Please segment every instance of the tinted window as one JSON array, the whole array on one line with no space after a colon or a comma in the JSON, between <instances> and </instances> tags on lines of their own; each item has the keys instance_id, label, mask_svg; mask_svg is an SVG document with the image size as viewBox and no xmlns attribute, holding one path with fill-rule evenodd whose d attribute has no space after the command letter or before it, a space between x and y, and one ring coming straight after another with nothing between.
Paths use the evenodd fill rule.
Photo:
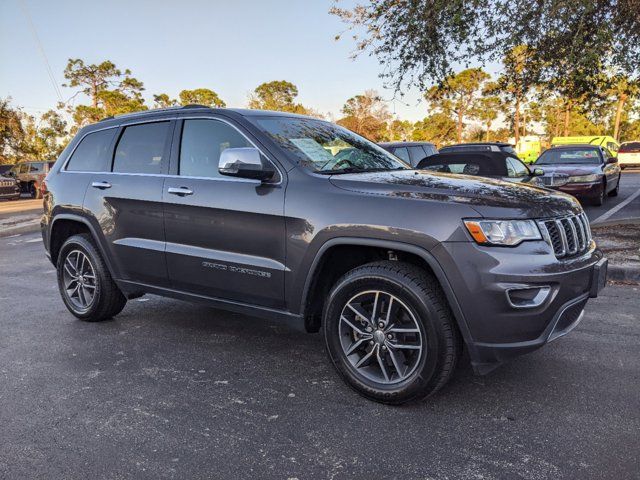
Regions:
<instances>
[{"instance_id":1,"label":"tinted window","mask_svg":"<svg viewBox=\"0 0 640 480\"><path fill-rule=\"evenodd\" d=\"M436 146L428 145L423 145L423 147L426 156L430 156L438 153L435 147Z\"/></svg>"},{"instance_id":2,"label":"tinted window","mask_svg":"<svg viewBox=\"0 0 640 480\"><path fill-rule=\"evenodd\" d=\"M409 154L407 148L403 147L402 147L395 149L393 152L394 155L408 163L410 163L410 159Z\"/></svg>"},{"instance_id":3,"label":"tinted window","mask_svg":"<svg viewBox=\"0 0 640 480\"><path fill-rule=\"evenodd\" d=\"M120 139L114 155L113 171L123 173L133 173L156 174L162 173L164 149L170 122L157 122L126 127Z\"/></svg>"},{"instance_id":4,"label":"tinted window","mask_svg":"<svg viewBox=\"0 0 640 480\"><path fill-rule=\"evenodd\" d=\"M510 164L507 168L509 177L525 177L530 175L529 171L525 165L518 160L511 158L507 158L506 161Z\"/></svg>"},{"instance_id":5,"label":"tinted window","mask_svg":"<svg viewBox=\"0 0 640 480\"><path fill-rule=\"evenodd\" d=\"M411 164L411 165L416 166L420 161L421 160L427 156L424 152L423 148L420 146L413 146L408 148L410 154Z\"/></svg>"},{"instance_id":6,"label":"tinted window","mask_svg":"<svg viewBox=\"0 0 640 480\"><path fill-rule=\"evenodd\" d=\"M513 147L509 146L503 146L499 149L503 152L508 153L513 155L517 155L517 153Z\"/></svg>"},{"instance_id":7,"label":"tinted window","mask_svg":"<svg viewBox=\"0 0 640 480\"><path fill-rule=\"evenodd\" d=\"M34 174L41 173L44 171L44 163L32 163L30 164L29 165L29 172Z\"/></svg>"},{"instance_id":8,"label":"tinted window","mask_svg":"<svg viewBox=\"0 0 640 480\"><path fill-rule=\"evenodd\" d=\"M109 170L107 152L116 132L115 128L111 129L99 131L86 135L81 141L73 153L67 165L66 169L70 171L93 171L100 172Z\"/></svg>"},{"instance_id":9,"label":"tinted window","mask_svg":"<svg viewBox=\"0 0 640 480\"><path fill-rule=\"evenodd\" d=\"M460 152L486 151L491 151L492 147L489 145L459 145L455 146L445 147L441 149L441 153Z\"/></svg>"},{"instance_id":10,"label":"tinted window","mask_svg":"<svg viewBox=\"0 0 640 480\"><path fill-rule=\"evenodd\" d=\"M621 145L618 152L621 153L640 153L640 142L629 142Z\"/></svg>"},{"instance_id":11,"label":"tinted window","mask_svg":"<svg viewBox=\"0 0 640 480\"><path fill-rule=\"evenodd\" d=\"M597 164L601 163L601 160L599 152L596 148L583 148L577 147L575 148L561 148L557 149L553 148L545 151L538 159L535 163L539 165L550 164Z\"/></svg>"},{"instance_id":12,"label":"tinted window","mask_svg":"<svg viewBox=\"0 0 640 480\"><path fill-rule=\"evenodd\" d=\"M218 167L220 155L226 148L252 147L248 140L234 128L227 124L219 121L203 119L201 120L185 120L183 129L180 153L180 162L179 173L184 176L207 177L219 177Z\"/></svg>"}]
</instances>

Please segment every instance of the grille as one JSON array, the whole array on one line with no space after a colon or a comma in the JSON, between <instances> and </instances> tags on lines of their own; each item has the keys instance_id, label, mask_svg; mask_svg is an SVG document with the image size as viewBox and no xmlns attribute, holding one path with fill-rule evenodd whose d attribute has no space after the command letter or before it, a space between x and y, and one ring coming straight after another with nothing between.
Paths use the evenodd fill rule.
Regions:
<instances>
[{"instance_id":1,"label":"grille","mask_svg":"<svg viewBox=\"0 0 640 480\"><path fill-rule=\"evenodd\" d=\"M545 186L561 186L567 184L569 175L563 174L552 173L552 174L540 177L542 181Z\"/></svg>"},{"instance_id":2,"label":"grille","mask_svg":"<svg viewBox=\"0 0 640 480\"><path fill-rule=\"evenodd\" d=\"M551 245L557 258L565 258L579 255L588 250L591 242L591 233L589 223L586 214L582 213L578 215L547 220L540 221L539 224L546 241Z\"/></svg>"},{"instance_id":3,"label":"grille","mask_svg":"<svg viewBox=\"0 0 640 480\"><path fill-rule=\"evenodd\" d=\"M0 187L9 187L13 186L14 182L10 180L3 180L5 181L0 181Z\"/></svg>"}]
</instances>

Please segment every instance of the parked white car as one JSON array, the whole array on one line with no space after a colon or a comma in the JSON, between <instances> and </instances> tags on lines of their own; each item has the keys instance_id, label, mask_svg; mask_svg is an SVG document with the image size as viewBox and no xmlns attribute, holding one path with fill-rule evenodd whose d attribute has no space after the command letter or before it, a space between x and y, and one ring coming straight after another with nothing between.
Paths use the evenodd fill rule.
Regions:
<instances>
[{"instance_id":1,"label":"parked white car","mask_svg":"<svg viewBox=\"0 0 640 480\"><path fill-rule=\"evenodd\" d=\"M618 161L621 168L623 169L627 167L640 167L640 141L632 141L628 142L623 142L620 147L618 153Z\"/></svg>"}]
</instances>

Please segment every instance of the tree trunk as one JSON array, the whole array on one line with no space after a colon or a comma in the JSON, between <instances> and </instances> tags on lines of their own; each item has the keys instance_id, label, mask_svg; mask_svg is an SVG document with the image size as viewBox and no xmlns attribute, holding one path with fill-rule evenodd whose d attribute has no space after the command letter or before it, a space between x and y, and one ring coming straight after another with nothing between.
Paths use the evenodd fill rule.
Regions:
<instances>
[{"instance_id":1,"label":"tree trunk","mask_svg":"<svg viewBox=\"0 0 640 480\"><path fill-rule=\"evenodd\" d=\"M463 111L459 109L458 113L457 132L457 141L458 143L462 143L463 122Z\"/></svg>"},{"instance_id":2,"label":"tree trunk","mask_svg":"<svg viewBox=\"0 0 640 480\"><path fill-rule=\"evenodd\" d=\"M520 110L521 100L519 96L516 99L515 112L514 119L515 143L518 144L520 136Z\"/></svg>"},{"instance_id":3,"label":"tree trunk","mask_svg":"<svg viewBox=\"0 0 640 480\"><path fill-rule=\"evenodd\" d=\"M626 100L626 95L622 94L618 98L616 114L614 128L614 135L613 135L616 140L619 140L619 132L622 112L623 110L624 104Z\"/></svg>"},{"instance_id":4,"label":"tree trunk","mask_svg":"<svg viewBox=\"0 0 640 480\"><path fill-rule=\"evenodd\" d=\"M522 136L526 136L527 122L527 115L526 111L527 110L523 111L522 131Z\"/></svg>"},{"instance_id":5,"label":"tree trunk","mask_svg":"<svg viewBox=\"0 0 640 480\"><path fill-rule=\"evenodd\" d=\"M490 133L491 123L487 123L486 127L486 132L485 141L488 142L489 142L489 137Z\"/></svg>"},{"instance_id":6,"label":"tree trunk","mask_svg":"<svg viewBox=\"0 0 640 480\"><path fill-rule=\"evenodd\" d=\"M564 127L563 136L566 136L565 137L570 135L570 118L571 108L572 106L570 101L565 102L564 121Z\"/></svg>"}]
</instances>

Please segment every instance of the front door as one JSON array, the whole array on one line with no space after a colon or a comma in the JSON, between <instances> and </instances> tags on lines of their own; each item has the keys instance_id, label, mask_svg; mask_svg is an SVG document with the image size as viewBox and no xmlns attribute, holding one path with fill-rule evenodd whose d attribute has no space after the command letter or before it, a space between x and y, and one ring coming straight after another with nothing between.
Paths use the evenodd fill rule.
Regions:
<instances>
[{"instance_id":1,"label":"front door","mask_svg":"<svg viewBox=\"0 0 640 480\"><path fill-rule=\"evenodd\" d=\"M160 121L126 125L119 129L107 172L93 174L85 195L84 208L92 213L104 235L113 261L118 279L160 287L167 287L168 283L165 259L165 247L162 198L163 183L167 172L171 138L176 121Z\"/></svg>"},{"instance_id":2,"label":"front door","mask_svg":"<svg viewBox=\"0 0 640 480\"><path fill-rule=\"evenodd\" d=\"M280 308L284 305L285 237L283 210L284 206L284 178L279 176L269 183L220 175L218 169L220 153L226 148L255 146L238 129L225 121L211 118L185 119L178 127L172 163L176 164L171 176L166 178L163 194L166 241L166 255L169 278L174 289L200 295L273 308Z\"/></svg>"}]
</instances>

